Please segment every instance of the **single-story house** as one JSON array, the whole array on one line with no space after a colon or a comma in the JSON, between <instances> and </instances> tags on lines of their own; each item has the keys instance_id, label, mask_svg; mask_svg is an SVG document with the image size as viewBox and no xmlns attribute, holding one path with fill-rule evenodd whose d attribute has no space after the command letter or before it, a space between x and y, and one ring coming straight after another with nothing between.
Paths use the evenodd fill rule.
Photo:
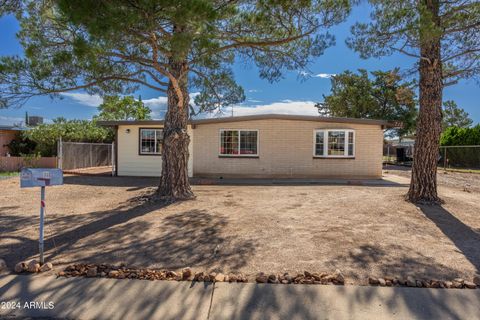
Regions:
<instances>
[{"instance_id":1,"label":"single-story house","mask_svg":"<svg viewBox=\"0 0 480 320\"><path fill-rule=\"evenodd\" d=\"M10 149L9 151L8 145L11 141L15 139L16 135L21 131L28 130L28 128L21 127L17 126L4 125L0 125L0 156L7 156L8 153L9 155Z\"/></svg>"},{"instance_id":2,"label":"single-story house","mask_svg":"<svg viewBox=\"0 0 480 320\"><path fill-rule=\"evenodd\" d=\"M264 114L256 115L190 120L188 127L190 138L188 172L190 177L209 178L314 178L330 177L349 178L381 178L382 164L383 130L394 125L390 122L379 120L293 115ZM99 121L101 125L114 127L116 134L115 144L116 148L115 167L118 176L161 176L162 120L143 120L141 121Z\"/></svg>"}]
</instances>

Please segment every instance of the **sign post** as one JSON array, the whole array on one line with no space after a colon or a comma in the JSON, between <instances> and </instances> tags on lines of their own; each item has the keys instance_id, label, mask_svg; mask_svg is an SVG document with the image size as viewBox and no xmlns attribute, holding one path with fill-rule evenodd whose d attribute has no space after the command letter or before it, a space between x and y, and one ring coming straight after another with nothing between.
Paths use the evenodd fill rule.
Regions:
<instances>
[{"instance_id":1,"label":"sign post","mask_svg":"<svg viewBox=\"0 0 480 320\"><path fill-rule=\"evenodd\" d=\"M41 199L40 214L40 218L39 239L39 245L40 263L43 264L44 262L44 220L45 200L45 188L43 185L41 188Z\"/></svg>"},{"instance_id":2,"label":"sign post","mask_svg":"<svg viewBox=\"0 0 480 320\"><path fill-rule=\"evenodd\" d=\"M46 204L45 199L45 187L55 185L63 185L63 173L61 169L52 169L30 168L25 168L21 170L20 182L21 188L37 187L41 187L40 200L40 217L39 240L39 247L40 263L43 264L44 262L44 224L45 208Z\"/></svg>"}]
</instances>

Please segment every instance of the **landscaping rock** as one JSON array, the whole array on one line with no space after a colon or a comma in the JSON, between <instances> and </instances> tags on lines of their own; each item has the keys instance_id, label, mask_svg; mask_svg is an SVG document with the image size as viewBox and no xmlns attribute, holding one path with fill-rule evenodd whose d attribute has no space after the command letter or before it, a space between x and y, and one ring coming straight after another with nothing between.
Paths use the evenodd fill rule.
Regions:
<instances>
[{"instance_id":1,"label":"landscaping rock","mask_svg":"<svg viewBox=\"0 0 480 320\"><path fill-rule=\"evenodd\" d=\"M270 283L277 284L281 281L278 280L276 275L274 274L270 274L268 277L268 282Z\"/></svg>"},{"instance_id":2,"label":"landscaping rock","mask_svg":"<svg viewBox=\"0 0 480 320\"><path fill-rule=\"evenodd\" d=\"M185 280L189 280L192 275L192 272L190 268L184 268L182 271L182 279Z\"/></svg>"},{"instance_id":3,"label":"landscaping rock","mask_svg":"<svg viewBox=\"0 0 480 320\"><path fill-rule=\"evenodd\" d=\"M379 285L382 286L386 286L386 280L382 278L379 278L378 281Z\"/></svg>"},{"instance_id":4,"label":"landscaping rock","mask_svg":"<svg viewBox=\"0 0 480 320\"><path fill-rule=\"evenodd\" d=\"M414 278L410 276L407 277L406 285L409 287L416 287L416 282Z\"/></svg>"},{"instance_id":5,"label":"landscaping rock","mask_svg":"<svg viewBox=\"0 0 480 320\"><path fill-rule=\"evenodd\" d=\"M259 283L267 283L268 281L268 276L266 275L262 272L263 273L258 274L256 278L256 282Z\"/></svg>"},{"instance_id":6,"label":"landscaping rock","mask_svg":"<svg viewBox=\"0 0 480 320\"><path fill-rule=\"evenodd\" d=\"M40 264L35 260L31 260L27 265L27 271L31 273L36 273L40 271Z\"/></svg>"},{"instance_id":7,"label":"landscaping rock","mask_svg":"<svg viewBox=\"0 0 480 320\"><path fill-rule=\"evenodd\" d=\"M214 277L215 282L224 282L225 280L225 275L221 274L223 273L218 273L215 277L215 279Z\"/></svg>"},{"instance_id":8,"label":"landscaping rock","mask_svg":"<svg viewBox=\"0 0 480 320\"><path fill-rule=\"evenodd\" d=\"M476 275L475 277L474 275L473 282L473 283L477 285L478 286L480 286L480 275Z\"/></svg>"},{"instance_id":9,"label":"landscaping rock","mask_svg":"<svg viewBox=\"0 0 480 320\"><path fill-rule=\"evenodd\" d=\"M445 288L451 288L453 287L453 283L450 281L445 281L444 284Z\"/></svg>"},{"instance_id":10,"label":"landscaping rock","mask_svg":"<svg viewBox=\"0 0 480 320\"><path fill-rule=\"evenodd\" d=\"M470 281L464 281L464 286L469 289L476 289L477 285L474 283Z\"/></svg>"},{"instance_id":11,"label":"landscaping rock","mask_svg":"<svg viewBox=\"0 0 480 320\"><path fill-rule=\"evenodd\" d=\"M15 265L14 270L17 273L21 273L25 271L26 271L27 268L25 263L24 262L20 262Z\"/></svg>"},{"instance_id":12,"label":"landscaping rock","mask_svg":"<svg viewBox=\"0 0 480 320\"><path fill-rule=\"evenodd\" d=\"M119 274L119 271L115 270L111 270L108 274L109 277L113 278L117 278Z\"/></svg>"},{"instance_id":13,"label":"landscaping rock","mask_svg":"<svg viewBox=\"0 0 480 320\"><path fill-rule=\"evenodd\" d=\"M205 276L203 272L197 272L194 276L194 281L204 281L204 278Z\"/></svg>"},{"instance_id":14,"label":"landscaping rock","mask_svg":"<svg viewBox=\"0 0 480 320\"><path fill-rule=\"evenodd\" d=\"M368 280L370 285L378 285L379 283L379 279L378 279L374 277L370 276Z\"/></svg>"},{"instance_id":15,"label":"landscaping rock","mask_svg":"<svg viewBox=\"0 0 480 320\"><path fill-rule=\"evenodd\" d=\"M214 272L212 272L209 274L208 281L213 282L215 281L215 278L217 274Z\"/></svg>"},{"instance_id":16,"label":"landscaping rock","mask_svg":"<svg viewBox=\"0 0 480 320\"><path fill-rule=\"evenodd\" d=\"M339 269L336 269L333 275L333 281L335 284L339 284L343 285L345 283L345 279L342 273Z\"/></svg>"},{"instance_id":17,"label":"landscaping rock","mask_svg":"<svg viewBox=\"0 0 480 320\"><path fill-rule=\"evenodd\" d=\"M284 275L284 281L287 281L287 283L291 283L293 282L293 278L294 277L290 276L288 273Z\"/></svg>"},{"instance_id":18,"label":"landscaping rock","mask_svg":"<svg viewBox=\"0 0 480 320\"><path fill-rule=\"evenodd\" d=\"M242 274L238 274L237 279L238 282L244 282L244 283L248 282L248 279L246 275Z\"/></svg>"},{"instance_id":19,"label":"landscaping rock","mask_svg":"<svg viewBox=\"0 0 480 320\"><path fill-rule=\"evenodd\" d=\"M98 272L97 269L97 267L91 267L87 269L86 274L87 277L96 277Z\"/></svg>"},{"instance_id":20,"label":"landscaping rock","mask_svg":"<svg viewBox=\"0 0 480 320\"><path fill-rule=\"evenodd\" d=\"M52 263L48 262L46 263L44 263L40 268L40 272L47 272L53 270L53 266Z\"/></svg>"},{"instance_id":21,"label":"landscaping rock","mask_svg":"<svg viewBox=\"0 0 480 320\"><path fill-rule=\"evenodd\" d=\"M1 259L0 260L0 273L1 273L7 270L7 265L5 260Z\"/></svg>"},{"instance_id":22,"label":"landscaping rock","mask_svg":"<svg viewBox=\"0 0 480 320\"><path fill-rule=\"evenodd\" d=\"M420 287L419 288L423 287L422 281L418 280L416 280L416 287Z\"/></svg>"}]
</instances>

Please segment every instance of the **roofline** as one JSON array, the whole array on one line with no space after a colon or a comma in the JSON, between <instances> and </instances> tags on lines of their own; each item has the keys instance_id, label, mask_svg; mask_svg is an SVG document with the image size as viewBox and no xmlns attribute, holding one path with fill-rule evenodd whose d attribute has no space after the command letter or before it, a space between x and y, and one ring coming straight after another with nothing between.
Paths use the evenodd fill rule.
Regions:
<instances>
[{"instance_id":1,"label":"roofline","mask_svg":"<svg viewBox=\"0 0 480 320\"><path fill-rule=\"evenodd\" d=\"M323 117L319 116L297 115L275 114L260 114L256 115L239 116L229 117L214 118L200 119L194 119L189 121L190 124L197 125L215 123L224 123L259 120L271 120L275 119L280 120L292 120L309 121L324 122L347 123L354 123L372 125L380 125L389 128L398 127L400 123L396 123L384 120L374 119L351 118L335 117ZM132 125L164 125L164 120L123 120L121 121L98 121L98 125L107 126Z\"/></svg>"},{"instance_id":2,"label":"roofline","mask_svg":"<svg viewBox=\"0 0 480 320\"><path fill-rule=\"evenodd\" d=\"M0 130L7 131L25 131L30 129L25 127L8 126L1 126L0 124Z\"/></svg>"}]
</instances>

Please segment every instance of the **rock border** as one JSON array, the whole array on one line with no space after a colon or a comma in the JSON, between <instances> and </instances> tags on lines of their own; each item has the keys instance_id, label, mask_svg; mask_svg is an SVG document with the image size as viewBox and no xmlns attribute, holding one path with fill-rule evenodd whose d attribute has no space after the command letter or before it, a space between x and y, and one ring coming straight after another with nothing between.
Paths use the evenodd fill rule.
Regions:
<instances>
[{"instance_id":1,"label":"rock border","mask_svg":"<svg viewBox=\"0 0 480 320\"><path fill-rule=\"evenodd\" d=\"M53 264L49 262L42 264L35 260L31 260L28 262L23 262L25 261L20 262L15 265L14 270L17 273L24 273L22 272L34 273L47 272L53 270Z\"/></svg>"},{"instance_id":2,"label":"rock border","mask_svg":"<svg viewBox=\"0 0 480 320\"><path fill-rule=\"evenodd\" d=\"M90 277L88 278L99 277L122 279L158 280L212 282L248 282L248 278L243 274L233 274L233 273L226 275L214 272L208 273L201 272L193 273L191 269L187 267L179 271L175 271L162 269L144 268L137 268L127 267L123 264L118 266L103 264L98 265L94 264L75 264L66 267L63 271L58 272L58 277Z\"/></svg>"},{"instance_id":3,"label":"rock border","mask_svg":"<svg viewBox=\"0 0 480 320\"><path fill-rule=\"evenodd\" d=\"M415 287L422 288L440 288L451 289L449 288L460 289L466 288L469 289L476 289L480 284L480 276L474 276L473 281L469 281L462 278L456 278L450 281L450 280L445 281L439 280L430 280L416 279L411 276L406 277L408 278L389 277L379 278L371 276L368 279L368 283L373 286L385 286L389 287L394 286Z\"/></svg>"},{"instance_id":4,"label":"rock border","mask_svg":"<svg viewBox=\"0 0 480 320\"><path fill-rule=\"evenodd\" d=\"M57 277L85 277L92 278L99 277L119 279L159 280L176 281L217 282L238 282L245 283L249 282L277 284L294 284L345 285L345 278L342 272L338 268L332 273L320 272L322 273L305 271L292 276L288 273L278 274L273 273L269 274L261 272L254 277L249 277L242 273L231 273L227 274L212 272L198 272L194 273L189 267L184 268L180 271L161 269L128 267L124 264L117 265L105 264L73 264L67 266L64 270L57 273ZM368 285L372 286L391 287L445 288L446 289L475 289L480 288L480 275L475 275L472 281L466 280L462 278L456 278L452 280L434 280L417 279L411 276L405 278L399 277L382 277L368 276ZM28 262L20 262L15 265L15 272L20 273L27 272L32 273L45 272L53 270L53 266L50 262L40 265L35 259Z\"/></svg>"}]
</instances>

